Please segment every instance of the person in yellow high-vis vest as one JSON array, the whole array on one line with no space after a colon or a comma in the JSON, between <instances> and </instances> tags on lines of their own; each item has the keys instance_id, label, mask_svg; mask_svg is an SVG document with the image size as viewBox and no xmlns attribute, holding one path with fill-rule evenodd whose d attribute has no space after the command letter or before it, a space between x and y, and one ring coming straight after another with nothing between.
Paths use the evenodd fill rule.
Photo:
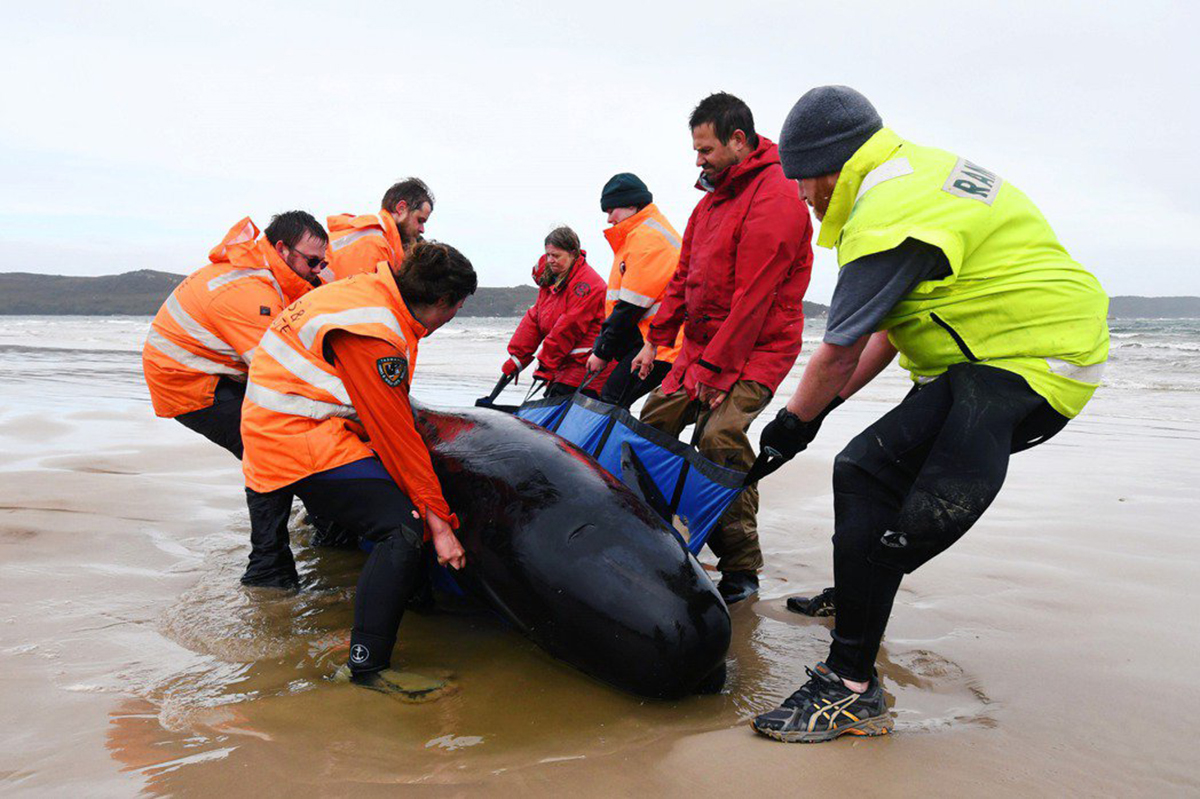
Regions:
<instances>
[{"instance_id":1,"label":"person in yellow high-vis vest","mask_svg":"<svg viewBox=\"0 0 1200 799\"><path fill-rule=\"evenodd\" d=\"M843 734L878 735L892 729L874 665L900 579L952 545L973 525L1000 492L1011 454L1048 440L1081 411L1097 388L1108 353L1107 297L1096 278L1071 258L1033 202L1002 176L972 160L909 142L884 126L872 103L851 88L829 85L808 91L789 113L780 140L780 160L821 223L818 245L836 248L840 269L823 342L811 358L794 395L761 435L761 448L784 461L806 448L829 412L877 375L898 354L915 385L902 402L849 443L834 461L834 586L813 599L789 599L790 610L836 617L830 655L809 672L810 680L777 708L753 720L757 732L785 742L825 741Z\"/></svg>"}]
</instances>

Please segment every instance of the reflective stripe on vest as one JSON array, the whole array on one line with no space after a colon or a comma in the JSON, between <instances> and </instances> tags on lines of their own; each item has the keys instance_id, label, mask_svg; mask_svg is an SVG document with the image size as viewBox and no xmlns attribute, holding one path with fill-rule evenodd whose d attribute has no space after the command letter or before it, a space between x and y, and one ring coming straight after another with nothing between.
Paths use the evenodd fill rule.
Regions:
<instances>
[{"instance_id":1,"label":"reflective stripe on vest","mask_svg":"<svg viewBox=\"0 0 1200 799\"><path fill-rule=\"evenodd\" d=\"M907 158L900 157L886 162L867 173L863 179L855 199L855 204L868 191L881 183L894 178L912 174L914 170Z\"/></svg>"},{"instance_id":2,"label":"reflective stripe on vest","mask_svg":"<svg viewBox=\"0 0 1200 799\"><path fill-rule=\"evenodd\" d=\"M673 248L678 249L682 246L678 237L665 227L657 220L652 217L645 219L643 224L659 232Z\"/></svg>"},{"instance_id":3,"label":"reflective stripe on vest","mask_svg":"<svg viewBox=\"0 0 1200 799\"><path fill-rule=\"evenodd\" d=\"M386 327L398 336L407 348L407 341L392 311L384 307L361 307L338 312L317 315L306 320L298 331L298 336L304 345L310 348L323 327L327 325L348 325L368 323L377 323Z\"/></svg>"},{"instance_id":4,"label":"reflective stripe on vest","mask_svg":"<svg viewBox=\"0 0 1200 799\"><path fill-rule=\"evenodd\" d=\"M243 360L241 355L230 345L211 332L188 314L173 292L164 304L170 316L191 339L199 346L205 348L234 360Z\"/></svg>"},{"instance_id":5,"label":"reflective stripe on vest","mask_svg":"<svg viewBox=\"0 0 1200 799\"><path fill-rule=\"evenodd\" d=\"M269 268L260 269L235 269L210 280L207 287L210 292L214 291L222 286L238 280L255 277L259 277L267 279L278 293L283 304L287 305L288 301L283 292L282 288Z\"/></svg>"},{"instance_id":6,"label":"reflective stripe on vest","mask_svg":"<svg viewBox=\"0 0 1200 799\"><path fill-rule=\"evenodd\" d=\"M349 395L342 381L337 377L326 372L315 366L300 353L283 341L274 331L269 329L260 341L259 348L268 354L282 367L303 382L317 389L322 390L332 395L341 403L348 406L352 405Z\"/></svg>"},{"instance_id":7,"label":"reflective stripe on vest","mask_svg":"<svg viewBox=\"0 0 1200 799\"><path fill-rule=\"evenodd\" d=\"M1103 375L1107 361L1085 366L1078 365L1058 358L1045 358L1051 372L1075 380L1086 383L1099 384Z\"/></svg>"},{"instance_id":8,"label":"reflective stripe on vest","mask_svg":"<svg viewBox=\"0 0 1200 799\"><path fill-rule=\"evenodd\" d=\"M287 394L262 386L251 381L247 386L246 399L265 409L285 414L321 420L337 417L358 420L354 406L329 403L293 394Z\"/></svg>"},{"instance_id":9,"label":"reflective stripe on vest","mask_svg":"<svg viewBox=\"0 0 1200 799\"><path fill-rule=\"evenodd\" d=\"M148 333L146 343L183 367L206 374L230 376L240 381L245 380L245 373L233 367L206 358L196 354L168 340L152 327Z\"/></svg>"},{"instance_id":10,"label":"reflective stripe on vest","mask_svg":"<svg viewBox=\"0 0 1200 799\"><path fill-rule=\"evenodd\" d=\"M371 236L376 236L382 239L386 239L382 231L377 229L365 229L346 235L331 242L329 246L332 251L336 251L341 249L364 237Z\"/></svg>"},{"instance_id":11,"label":"reflective stripe on vest","mask_svg":"<svg viewBox=\"0 0 1200 799\"><path fill-rule=\"evenodd\" d=\"M655 298L644 295L630 290L624 287L617 292L618 296L615 299L622 301L641 307L649 307L654 304Z\"/></svg>"}]
</instances>

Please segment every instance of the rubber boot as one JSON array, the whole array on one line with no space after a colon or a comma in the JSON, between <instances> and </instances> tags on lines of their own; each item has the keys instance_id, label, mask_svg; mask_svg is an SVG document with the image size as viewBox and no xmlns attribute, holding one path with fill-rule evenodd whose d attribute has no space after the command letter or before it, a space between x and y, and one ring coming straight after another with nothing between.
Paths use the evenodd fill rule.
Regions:
<instances>
[{"instance_id":1,"label":"rubber boot","mask_svg":"<svg viewBox=\"0 0 1200 799\"><path fill-rule=\"evenodd\" d=\"M732 571L725 572L718 586L718 591L728 606L757 594L759 589L759 581L756 571Z\"/></svg>"},{"instance_id":2,"label":"rubber boot","mask_svg":"<svg viewBox=\"0 0 1200 799\"><path fill-rule=\"evenodd\" d=\"M369 556L358 581L354 610L354 623L350 641L349 668L355 677L388 669L399 625L406 606L420 583L422 563L420 535L406 528L402 528L385 539L376 543Z\"/></svg>"}]
</instances>

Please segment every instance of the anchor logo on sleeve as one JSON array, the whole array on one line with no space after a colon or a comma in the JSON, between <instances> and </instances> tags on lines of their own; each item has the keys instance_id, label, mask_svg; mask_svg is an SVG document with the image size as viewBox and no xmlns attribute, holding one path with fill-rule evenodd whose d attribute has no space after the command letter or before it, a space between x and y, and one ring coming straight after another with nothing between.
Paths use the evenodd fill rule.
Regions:
<instances>
[{"instance_id":1,"label":"anchor logo on sleeve","mask_svg":"<svg viewBox=\"0 0 1200 799\"><path fill-rule=\"evenodd\" d=\"M359 664L365 662L370 655L369 649L365 646L361 644L354 644L350 650L350 660L352 663Z\"/></svg>"}]
</instances>

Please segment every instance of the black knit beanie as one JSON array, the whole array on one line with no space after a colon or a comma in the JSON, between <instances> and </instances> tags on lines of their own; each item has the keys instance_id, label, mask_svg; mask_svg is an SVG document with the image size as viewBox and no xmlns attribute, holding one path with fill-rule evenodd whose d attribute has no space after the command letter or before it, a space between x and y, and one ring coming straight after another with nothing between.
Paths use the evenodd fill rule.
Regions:
<instances>
[{"instance_id":1,"label":"black knit beanie","mask_svg":"<svg viewBox=\"0 0 1200 799\"><path fill-rule=\"evenodd\" d=\"M639 206L651 203L653 199L652 194L642 180L632 173L619 173L611 178L604 186L601 196L601 209L606 212L610 211L614 208Z\"/></svg>"}]
</instances>

